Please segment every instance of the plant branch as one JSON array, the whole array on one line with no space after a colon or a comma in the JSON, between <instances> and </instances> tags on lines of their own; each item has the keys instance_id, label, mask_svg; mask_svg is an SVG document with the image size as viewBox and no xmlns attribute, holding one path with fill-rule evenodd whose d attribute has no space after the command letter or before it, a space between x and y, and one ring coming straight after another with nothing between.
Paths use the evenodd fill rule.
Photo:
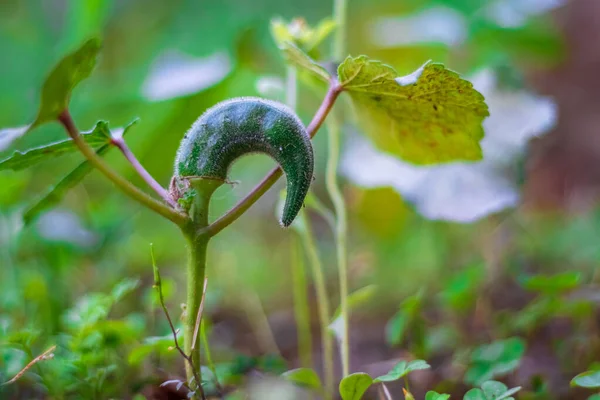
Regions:
<instances>
[{"instance_id":1,"label":"plant branch","mask_svg":"<svg viewBox=\"0 0 600 400\"><path fill-rule=\"evenodd\" d=\"M82 138L68 110L61 113L58 119L78 148L92 165L96 168L110 180L126 194L143 205L180 226L184 225L188 220L187 216L154 199L133 185L121 176L115 171L100 157L95 152Z\"/></svg>"},{"instance_id":2,"label":"plant branch","mask_svg":"<svg viewBox=\"0 0 600 400\"><path fill-rule=\"evenodd\" d=\"M40 355L36 357L31 361L23 368L10 380L0 384L0 387L14 383L20 379L23 375L39 362L42 361L52 359L54 356L53 352L56 348L55 344L45 351Z\"/></svg>"},{"instance_id":3,"label":"plant branch","mask_svg":"<svg viewBox=\"0 0 600 400\"><path fill-rule=\"evenodd\" d=\"M111 143L117 147L123 154L128 161L145 182L167 203L173 208L177 208L177 204L169 195L166 189L163 188L141 164L130 149L122 137L120 137L111 139Z\"/></svg>"},{"instance_id":4,"label":"plant branch","mask_svg":"<svg viewBox=\"0 0 600 400\"><path fill-rule=\"evenodd\" d=\"M200 378L191 357L186 354L184 350L180 347L177 336L177 331L175 328L167 308L165 304L162 289L162 282L159 270L156 263L153 248L151 245L151 254L154 277L154 284L153 286L156 290L160 304L165 315L173 335L175 347L181 355L187 362L194 375L195 380L203 399L205 398L202 388Z\"/></svg>"},{"instance_id":5,"label":"plant branch","mask_svg":"<svg viewBox=\"0 0 600 400\"><path fill-rule=\"evenodd\" d=\"M263 195L267 192L282 175L282 171L278 166L267 174L259 184L232 208L222 216L211 224L200 233L205 234L211 237L217 234L236 220L244 213ZM325 120L332 108L337 98L343 89L336 80L332 80L326 95L315 115L307 128L307 132L311 138L315 135Z\"/></svg>"}]
</instances>

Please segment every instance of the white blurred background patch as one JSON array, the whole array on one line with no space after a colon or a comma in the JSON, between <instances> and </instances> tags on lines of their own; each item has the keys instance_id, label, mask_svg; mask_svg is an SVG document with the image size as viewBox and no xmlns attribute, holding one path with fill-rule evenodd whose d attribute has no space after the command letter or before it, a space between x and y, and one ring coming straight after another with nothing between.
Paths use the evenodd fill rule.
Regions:
<instances>
[{"instance_id":1,"label":"white blurred background patch","mask_svg":"<svg viewBox=\"0 0 600 400\"><path fill-rule=\"evenodd\" d=\"M0 152L5 150L9 148L11 144L25 134L29 128L29 125L23 126L14 128L10 128L0 129Z\"/></svg>"},{"instance_id":2,"label":"white blurred background patch","mask_svg":"<svg viewBox=\"0 0 600 400\"><path fill-rule=\"evenodd\" d=\"M215 53L206 57L195 57L173 50L169 50L158 57L153 64L142 86L142 93L145 98L151 101L161 101L193 94L210 87L223 80L232 71L232 62L229 55L225 51Z\"/></svg>"},{"instance_id":3,"label":"white blurred background patch","mask_svg":"<svg viewBox=\"0 0 600 400\"><path fill-rule=\"evenodd\" d=\"M523 153L529 140L546 132L554 125L556 118L556 106L552 100L523 90L498 89L495 74L491 69L484 69L470 79L476 88L485 96L491 115L484 122L485 137L481 143L484 156L482 161L474 163L457 162L435 166L417 166L402 161L395 157L378 151L363 136L353 135L346 146L341 165L341 173L355 184L364 188L392 187L416 207L417 211L428 219L469 223L489 215L517 205L520 196L514 175L509 169Z\"/></svg>"},{"instance_id":4,"label":"white blurred background patch","mask_svg":"<svg viewBox=\"0 0 600 400\"><path fill-rule=\"evenodd\" d=\"M371 42L383 48L425 43L442 43L452 46L459 45L465 40L467 33L467 23L465 17L458 12L448 7L437 6L411 15L398 17L379 17L372 22L369 30Z\"/></svg>"},{"instance_id":5,"label":"white blurred background patch","mask_svg":"<svg viewBox=\"0 0 600 400\"><path fill-rule=\"evenodd\" d=\"M81 221L77 215L67 210L55 209L43 214L36 222L36 228L40 236L49 241L69 243L80 247L87 248L93 247L98 243L99 239L98 235L84 227Z\"/></svg>"},{"instance_id":6,"label":"white blurred background patch","mask_svg":"<svg viewBox=\"0 0 600 400\"><path fill-rule=\"evenodd\" d=\"M552 10L565 4L567 0L491 0L482 11L486 18L493 21L500 26L507 28L519 27L525 25L529 18Z\"/></svg>"},{"instance_id":7,"label":"white blurred background patch","mask_svg":"<svg viewBox=\"0 0 600 400\"><path fill-rule=\"evenodd\" d=\"M369 23L368 32L370 42L382 48L435 43L440 43L449 46L459 46L466 40L469 27L469 20L467 16L450 7L442 6L436 6L407 15L378 17ZM491 0L472 15L491 21L504 28L516 28L525 25L530 18L550 11L565 4L566 0Z\"/></svg>"}]
</instances>

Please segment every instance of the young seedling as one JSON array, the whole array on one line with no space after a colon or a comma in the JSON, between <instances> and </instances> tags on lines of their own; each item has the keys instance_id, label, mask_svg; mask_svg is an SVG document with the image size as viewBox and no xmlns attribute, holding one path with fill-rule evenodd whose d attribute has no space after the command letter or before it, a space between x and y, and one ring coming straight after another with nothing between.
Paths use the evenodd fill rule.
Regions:
<instances>
[{"instance_id":1,"label":"young seedling","mask_svg":"<svg viewBox=\"0 0 600 400\"><path fill-rule=\"evenodd\" d=\"M392 67L364 56L353 57L345 55L346 0L335 0L333 21L326 21L313 31L305 24L296 24L294 33L280 23L274 31L277 43L290 68L290 82L298 76L326 89L325 95L312 120L305 128L293 110L279 103L256 98L239 98L223 102L205 112L183 138L175 162L175 173L168 189L163 188L144 168L126 144L121 130L109 131L106 124L97 126L99 134L81 134L68 110L72 90L92 73L101 42L94 38L60 61L48 77L42 89L42 100L38 115L27 131L47 122L57 121L64 127L70 139L62 144L52 144L37 152L16 153L0 163L0 169L20 169L40 160L34 156L55 156L77 149L88 159L25 216L30 221L42 210L55 203L94 167L131 198L177 225L186 239L188 251L186 319L184 325L184 345L182 354L186 360L187 384L194 396L204 397L201 389L200 346L201 308L205 282L206 256L209 241L243 214L285 173L287 180L287 194L280 225L289 226L301 209L313 178L313 155L310 140L322 126L341 92L348 92L356 109L360 125L379 148L417 164L427 164L458 160L477 160L482 156L479 144L483 134L481 124L488 112L482 96L456 74L439 64L427 63L407 77L400 77ZM329 217L334 228L340 287L339 337L343 378L340 388L376 383L366 374L350 374L348 331L350 306L347 283L346 214L344 199L337 180L337 170L343 121L339 114L328 120L329 148L326 176L326 186L334 207L333 217ZM267 154L279 164L249 193L225 214L211 222L208 217L210 199L215 190L228 180L228 168L239 156L256 152ZM102 155L112 146L118 148L132 167L156 194L159 199L150 196L126 180L103 160ZM320 53L315 49L336 26L332 60L316 60Z\"/></svg>"}]
</instances>

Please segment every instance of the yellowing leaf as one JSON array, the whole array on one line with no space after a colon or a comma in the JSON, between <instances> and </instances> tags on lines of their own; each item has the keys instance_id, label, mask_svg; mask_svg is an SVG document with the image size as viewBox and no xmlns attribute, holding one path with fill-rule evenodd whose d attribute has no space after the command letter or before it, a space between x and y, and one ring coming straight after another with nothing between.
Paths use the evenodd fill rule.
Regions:
<instances>
[{"instance_id":1,"label":"yellowing leaf","mask_svg":"<svg viewBox=\"0 0 600 400\"><path fill-rule=\"evenodd\" d=\"M78 84L89 76L94 68L96 63L96 57L100 49L100 41L97 39L90 39L83 44L78 50L66 56L56 65L47 78L43 85L39 110L36 119L31 128L47 122L55 120L61 113L67 109L72 91Z\"/></svg>"},{"instance_id":2,"label":"yellowing leaf","mask_svg":"<svg viewBox=\"0 0 600 400\"><path fill-rule=\"evenodd\" d=\"M359 121L365 132L380 149L400 157L406 161L418 164L430 164L460 160L474 161L483 158L479 142L483 136L482 120L490 114L482 95L474 89L471 83L460 78L458 74L447 69L441 64L427 63L413 73L401 78L392 67L364 56L347 58L338 68L338 76L340 83L352 98Z\"/></svg>"}]
</instances>

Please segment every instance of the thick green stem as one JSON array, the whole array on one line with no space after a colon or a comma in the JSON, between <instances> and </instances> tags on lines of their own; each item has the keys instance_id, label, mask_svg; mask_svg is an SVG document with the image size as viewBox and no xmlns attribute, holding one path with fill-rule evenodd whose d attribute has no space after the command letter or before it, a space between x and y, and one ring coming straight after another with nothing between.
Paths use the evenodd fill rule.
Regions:
<instances>
[{"instance_id":1,"label":"thick green stem","mask_svg":"<svg viewBox=\"0 0 600 400\"><path fill-rule=\"evenodd\" d=\"M320 259L311 226L304 210L298 215L305 229L299 229L300 238L310 264L316 291L316 296L320 325L322 354L324 373L324 385L325 389L324 398L327 400L331 399L334 388L333 346L328 327L330 323L330 307L325 280L325 276L322 263Z\"/></svg>"},{"instance_id":2,"label":"thick green stem","mask_svg":"<svg viewBox=\"0 0 600 400\"><path fill-rule=\"evenodd\" d=\"M205 179L195 179L191 178L190 182L193 189L197 191L191 211L192 223L182 229L188 243L187 292L185 327L184 335L185 341L185 353L190 356L200 378L200 368L201 362L200 358L201 350L200 337L196 337L196 343L193 343L194 333L196 329L196 325L201 323L201 316L198 312L202 301L206 267L206 256L210 236L197 233L208 225L208 216L210 199L215 190L224 183L220 181ZM189 383L194 377L194 372L188 364L185 371ZM197 389L200 395L204 398L201 388L201 382L195 382L189 386Z\"/></svg>"},{"instance_id":3,"label":"thick green stem","mask_svg":"<svg viewBox=\"0 0 600 400\"><path fill-rule=\"evenodd\" d=\"M337 181L337 170L339 161L340 143L340 128L338 120L334 116L328 120L328 136L329 140L328 151L328 158L326 168L326 187L333 204L336 217L336 225L335 229L340 297L340 304L341 316L343 321L342 334L340 340L340 350L343 376L349 375L350 368L349 353L349 311L347 302L348 292L347 253L347 219L345 202Z\"/></svg>"},{"instance_id":4,"label":"thick green stem","mask_svg":"<svg viewBox=\"0 0 600 400\"><path fill-rule=\"evenodd\" d=\"M194 345L192 341L196 324L197 315L202 297L202 291L205 274L207 248L209 239L204 237L196 238L192 236L188 236L188 256L187 277L187 297L186 308L185 329L184 333L185 343L184 351L191 357L193 364L199 372L201 363L200 359L201 349L199 337ZM195 377L190 365L186 365L186 374L189 383ZM195 388L199 385L198 381L193 384L189 384L191 388Z\"/></svg>"}]
</instances>

